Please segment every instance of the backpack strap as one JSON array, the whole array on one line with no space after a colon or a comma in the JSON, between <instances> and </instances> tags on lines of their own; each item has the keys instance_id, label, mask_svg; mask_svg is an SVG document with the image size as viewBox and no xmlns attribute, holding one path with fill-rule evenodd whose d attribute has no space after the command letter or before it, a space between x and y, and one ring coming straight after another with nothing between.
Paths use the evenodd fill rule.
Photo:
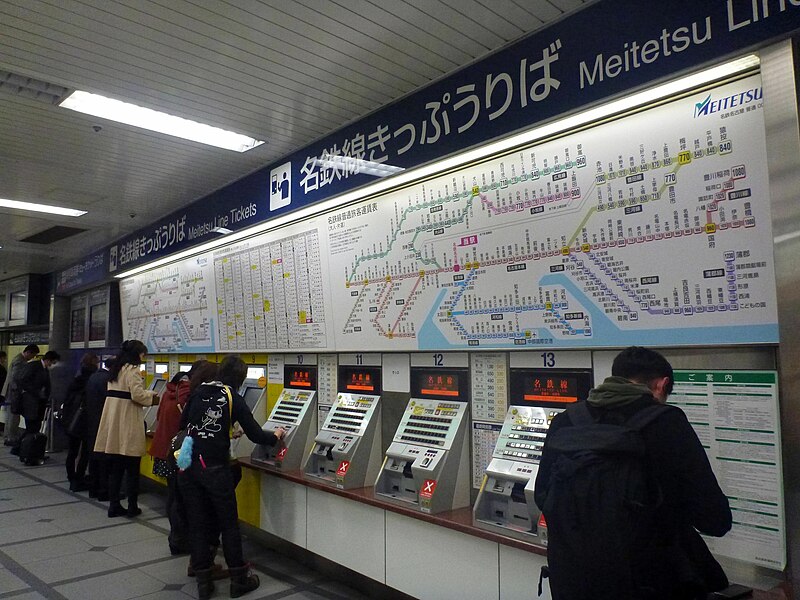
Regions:
<instances>
[{"instance_id":1,"label":"backpack strap","mask_svg":"<svg viewBox=\"0 0 800 600\"><path fill-rule=\"evenodd\" d=\"M233 438L233 432L232 409L232 405L233 401L230 387L224 384L223 388L227 397L228 402L229 414L229 439Z\"/></svg>"},{"instance_id":2,"label":"backpack strap","mask_svg":"<svg viewBox=\"0 0 800 600\"><path fill-rule=\"evenodd\" d=\"M640 432L647 426L666 412L675 408L664 404L658 404L646 407L638 411L626 420L625 426L635 431Z\"/></svg>"}]
</instances>

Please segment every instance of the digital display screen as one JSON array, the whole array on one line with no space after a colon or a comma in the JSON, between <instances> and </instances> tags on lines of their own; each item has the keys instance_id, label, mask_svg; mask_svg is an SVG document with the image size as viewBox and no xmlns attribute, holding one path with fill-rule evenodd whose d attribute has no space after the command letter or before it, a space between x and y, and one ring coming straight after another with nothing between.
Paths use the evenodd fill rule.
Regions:
<instances>
[{"instance_id":1,"label":"digital display screen","mask_svg":"<svg viewBox=\"0 0 800 600\"><path fill-rule=\"evenodd\" d=\"M348 393L360 393L372 395L381 395L381 368L350 365L340 365L338 371L338 391Z\"/></svg>"},{"instance_id":2,"label":"digital display screen","mask_svg":"<svg viewBox=\"0 0 800 600\"><path fill-rule=\"evenodd\" d=\"M308 369L292 369L290 377L289 384L291 387L306 388L312 388L312 380L310 372Z\"/></svg>"},{"instance_id":3,"label":"digital display screen","mask_svg":"<svg viewBox=\"0 0 800 600\"><path fill-rule=\"evenodd\" d=\"M511 404L518 405L546 403L544 404L567 404L585 400L592 383L591 371L580 371L524 369L511 369Z\"/></svg>"},{"instance_id":4,"label":"digital display screen","mask_svg":"<svg viewBox=\"0 0 800 600\"><path fill-rule=\"evenodd\" d=\"M420 395L449 396L455 397L459 396L459 378L457 374L449 373L440 374L438 373L427 373L422 375L422 380L420 390Z\"/></svg>"},{"instance_id":5,"label":"digital display screen","mask_svg":"<svg viewBox=\"0 0 800 600\"><path fill-rule=\"evenodd\" d=\"M443 368L439 369L421 368L411 368L411 397L417 397L467 402L469 397L469 374L467 369Z\"/></svg>"},{"instance_id":6,"label":"digital display screen","mask_svg":"<svg viewBox=\"0 0 800 600\"><path fill-rule=\"evenodd\" d=\"M85 336L86 314L85 308L82 308L71 311L70 338L70 342L85 342Z\"/></svg>"},{"instance_id":7,"label":"digital display screen","mask_svg":"<svg viewBox=\"0 0 800 600\"><path fill-rule=\"evenodd\" d=\"M248 387L245 391L243 395L245 401L251 413L254 409L262 393L262 389L257 387Z\"/></svg>"},{"instance_id":8,"label":"digital display screen","mask_svg":"<svg viewBox=\"0 0 800 600\"><path fill-rule=\"evenodd\" d=\"M357 392L366 392L373 393L376 389L376 383L371 372L367 371L360 371L354 370L350 372L349 377L345 383L345 387L346 391Z\"/></svg>"},{"instance_id":9,"label":"digital display screen","mask_svg":"<svg viewBox=\"0 0 800 600\"><path fill-rule=\"evenodd\" d=\"M295 365L284 365L284 388L307 390L317 390L317 370L316 366Z\"/></svg>"},{"instance_id":10,"label":"digital display screen","mask_svg":"<svg viewBox=\"0 0 800 600\"><path fill-rule=\"evenodd\" d=\"M552 402L572 403L578 401L577 388L577 380L575 377L556 375L558 376L536 377L532 377L527 380L522 400L530 402L539 402L543 401Z\"/></svg>"}]
</instances>

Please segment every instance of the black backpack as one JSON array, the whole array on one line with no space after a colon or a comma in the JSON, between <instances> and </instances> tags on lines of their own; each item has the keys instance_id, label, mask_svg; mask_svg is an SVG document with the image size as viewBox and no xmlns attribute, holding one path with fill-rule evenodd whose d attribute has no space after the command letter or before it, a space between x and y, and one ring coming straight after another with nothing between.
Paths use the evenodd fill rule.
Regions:
<instances>
[{"instance_id":1,"label":"black backpack","mask_svg":"<svg viewBox=\"0 0 800 600\"><path fill-rule=\"evenodd\" d=\"M556 430L547 440L547 452L555 456L543 508L548 530L548 568L553 600L638 600L644 596L635 588L634 571L638 551L646 548L654 531L653 522L656 508L662 503L661 491L647 472L644 441L640 431L672 407L658 404L639 410L620 425L595 422L585 401L569 406L567 413L573 425Z\"/></svg>"}]
</instances>

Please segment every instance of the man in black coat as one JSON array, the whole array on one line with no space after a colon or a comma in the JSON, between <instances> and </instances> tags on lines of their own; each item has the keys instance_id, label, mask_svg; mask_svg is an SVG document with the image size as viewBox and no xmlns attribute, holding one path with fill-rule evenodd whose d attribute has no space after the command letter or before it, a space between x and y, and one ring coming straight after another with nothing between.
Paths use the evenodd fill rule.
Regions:
<instances>
[{"instance_id":1,"label":"man in black coat","mask_svg":"<svg viewBox=\"0 0 800 600\"><path fill-rule=\"evenodd\" d=\"M60 360L60 355L54 351L48 351L41 360L29 362L25 367L20 382L21 401L20 406L20 414L25 418L26 428L26 435L35 434L40 430L48 399L50 395L50 384L49 369Z\"/></svg>"},{"instance_id":2,"label":"man in black coat","mask_svg":"<svg viewBox=\"0 0 800 600\"><path fill-rule=\"evenodd\" d=\"M27 363L33 359L39 354L40 350L36 344L30 344L12 360L2 393L8 406L7 418L4 431L4 445L9 446L16 446L18 442L18 428L20 417L20 402L19 383Z\"/></svg>"},{"instance_id":3,"label":"man in black coat","mask_svg":"<svg viewBox=\"0 0 800 600\"><path fill-rule=\"evenodd\" d=\"M704 449L682 410L670 405L640 432L645 446L645 470L663 496L658 504L649 537L629 563L635 587L626 597L659 600L686 600L706 597L707 593L727 587L727 578L697 532L721 538L732 527L732 516L728 501L718 484ZM590 392L586 404L595 423L622 425L634 414L656 404L665 404L673 385L673 368L662 355L648 348L628 347L616 357L612 366L612 376ZM535 484L535 500L540 509L545 507L555 468L556 454L547 444L558 431L574 426L567 412L555 416L548 431ZM578 577L587 577L592 565L583 565L572 559L566 567ZM607 598L601 592L604 582L584 581L592 593L588 598ZM567 598L551 581L553 599ZM548 556L551 570L564 566L554 564L555 556ZM555 542L550 531L551 551ZM585 600L572 595L569 600Z\"/></svg>"}]
</instances>

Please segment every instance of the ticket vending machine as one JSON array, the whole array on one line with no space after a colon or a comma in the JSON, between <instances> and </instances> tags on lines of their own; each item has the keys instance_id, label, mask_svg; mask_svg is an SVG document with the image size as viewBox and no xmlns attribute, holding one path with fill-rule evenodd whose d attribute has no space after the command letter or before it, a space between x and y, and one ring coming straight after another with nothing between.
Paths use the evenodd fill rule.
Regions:
<instances>
[{"instance_id":1,"label":"ticket vending machine","mask_svg":"<svg viewBox=\"0 0 800 600\"><path fill-rule=\"evenodd\" d=\"M386 455L375 485L375 493L377 498L429 513L435 513L467 506L470 502L469 438L469 369L449 368L411 368L411 397Z\"/></svg>"},{"instance_id":2,"label":"ticket vending machine","mask_svg":"<svg viewBox=\"0 0 800 600\"><path fill-rule=\"evenodd\" d=\"M151 406L146 409L144 418L146 431L148 433L152 433L155 429L158 410L158 406ZM158 396L161 396L166 388L167 380L160 378L156 378L151 383L148 389L157 392Z\"/></svg>"},{"instance_id":3,"label":"ticket vending machine","mask_svg":"<svg viewBox=\"0 0 800 600\"><path fill-rule=\"evenodd\" d=\"M289 365L284 367L284 388L262 429L273 433L279 426L287 430L283 442L274 446L256 445L251 455L251 460L256 463L265 464L286 471L300 469L307 450L311 445L316 432L317 404L317 366Z\"/></svg>"},{"instance_id":4,"label":"ticket vending machine","mask_svg":"<svg viewBox=\"0 0 800 600\"><path fill-rule=\"evenodd\" d=\"M254 416L260 425L263 425L265 409L261 408L266 401L266 389L259 386L257 381L246 380L239 392L244 399L250 411ZM241 436L231 440L231 456L236 457L243 457L251 455L256 445L245 436ZM261 419L257 418L261 414Z\"/></svg>"},{"instance_id":5,"label":"ticket vending machine","mask_svg":"<svg viewBox=\"0 0 800 600\"><path fill-rule=\"evenodd\" d=\"M304 468L306 477L342 489L360 488L375 481L381 461L381 415L380 411L381 379L381 367L376 367L340 365L338 371L338 393L325 421L315 439L313 447L307 458Z\"/></svg>"},{"instance_id":6,"label":"ticket vending machine","mask_svg":"<svg viewBox=\"0 0 800 600\"><path fill-rule=\"evenodd\" d=\"M592 386L592 371L587 369L568 370L512 368L510 372L510 404L473 510L474 524L478 527L526 541L538 542L537 529L540 513L534 501L534 486L545 437L553 417L564 410L567 404L584 400Z\"/></svg>"}]
</instances>

